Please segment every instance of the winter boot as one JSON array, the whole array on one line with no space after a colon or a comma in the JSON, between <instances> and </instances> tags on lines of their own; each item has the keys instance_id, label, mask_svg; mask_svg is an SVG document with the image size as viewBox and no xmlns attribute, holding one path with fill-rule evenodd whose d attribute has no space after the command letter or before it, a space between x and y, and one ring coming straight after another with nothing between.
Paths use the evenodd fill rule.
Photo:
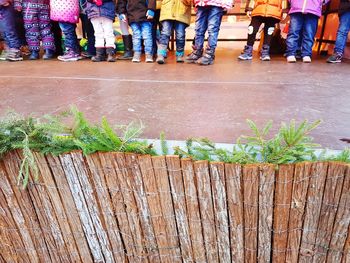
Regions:
<instances>
[{"instance_id":1,"label":"winter boot","mask_svg":"<svg viewBox=\"0 0 350 263\"><path fill-rule=\"evenodd\" d=\"M196 61L196 64L203 65L212 65L214 63L215 55L215 50L211 49L208 47L207 47L202 57Z\"/></svg>"},{"instance_id":2,"label":"winter boot","mask_svg":"<svg viewBox=\"0 0 350 263\"><path fill-rule=\"evenodd\" d=\"M101 62L106 60L105 53L105 48L96 48L96 56L93 56L91 59L91 61L96 62Z\"/></svg>"},{"instance_id":3,"label":"winter boot","mask_svg":"<svg viewBox=\"0 0 350 263\"><path fill-rule=\"evenodd\" d=\"M124 53L123 55L118 57L117 59L120 60L131 60L133 58L133 54L132 49L133 49L132 40L132 36L130 35L123 35L122 38L123 38L124 48Z\"/></svg>"},{"instance_id":4,"label":"winter boot","mask_svg":"<svg viewBox=\"0 0 350 263\"><path fill-rule=\"evenodd\" d=\"M39 51L31 51L31 53L29 57L29 60L35 60L39 59Z\"/></svg>"},{"instance_id":5,"label":"winter boot","mask_svg":"<svg viewBox=\"0 0 350 263\"><path fill-rule=\"evenodd\" d=\"M107 49L106 47L107 58L107 62L115 62L116 60L114 56L115 55L115 51L113 47L108 47Z\"/></svg>"},{"instance_id":6,"label":"winter boot","mask_svg":"<svg viewBox=\"0 0 350 263\"><path fill-rule=\"evenodd\" d=\"M55 51L51 49L46 49L44 54L43 57L44 60L48 60L53 59L55 55Z\"/></svg>"},{"instance_id":7,"label":"winter boot","mask_svg":"<svg viewBox=\"0 0 350 263\"><path fill-rule=\"evenodd\" d=\"M201 59L202 53L203 55L203 50L201 49L196 49L193 45L193 50L187 57L186 55L185 62L190 63L196 63L196 62L200 57Z\"/></svg>"},{"instance_id":8,"label":"winter boot","mask_svg":"<svg viewBox=\"0 0 350 263\"><path fill-rule=\"evenodd\" d=\"M253 56L252 55L253 50L253 46L246 45L244 48L243 52L241 54L238 58L240 60L252 60Z\"/></svg>"},{"instance_id":9,"label":"winter boot","mask_svg":"<svg viewBox=\"0 0 350 263\"><path fill-rule=\"evenodd\" d=\"M184 58L184 51L176 51L176 62L179 63L183 63L185 61Z\"/></svg>"},{"instance_id":10,"label":"winter boot","mask_svg":"<svg viewBox=\"0 0 350 263\"><path fill-rule=\"evenodd\" d=\"M269 45L264 44L262 47L261 52L260 60L265 61L270 61L271 59L269 53L270 48Z\"/></svg>"},{"instance_id":11,"label":"winter boot","mask_svg":"<svg viewBox=\"0 0 350 263\"><path fill-rule=\"evenodd\" d=\"M163 64L165 63L165 59L167 55L167 47L163 45L160 44L158 47L156 62L159 64Z\"/></svg>"}]
</instances>

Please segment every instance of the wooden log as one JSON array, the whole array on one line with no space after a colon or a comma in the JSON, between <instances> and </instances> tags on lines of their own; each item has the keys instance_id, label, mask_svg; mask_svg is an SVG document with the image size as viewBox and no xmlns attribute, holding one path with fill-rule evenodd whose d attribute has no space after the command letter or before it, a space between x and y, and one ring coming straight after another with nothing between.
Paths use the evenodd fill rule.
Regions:
<instances>
[{"instance_id":1,"label":"wooden log","mask_svg":"<svg viewBox=\"0 0 350 263\"><path fill-rule=\"evenodd\" d=\"M48 179L42 179L50 185L56 185L59 196L63 206L62 217L64 212L67 217L65 219L63 216L62 220L65 220L69 223L74 241L77 247L81 261L83 262L92 263L93 261L92 257L83 228L82 222L79 217L79 213L75 204L73 196L71 191L64 171L59 158L48 154L45 158L51 170L53 175L52 179L55 181L49 183ZM57 194L51 193L53 195Z\"/></svg>"},{"instance_id":2,"label":"wooden log","mask_svg":"<svg viewBox=\"0 0 350 263\"><path fill-rule=\"evenodd\" d=\"M133 256L137 254L136 253L134 243L132 230L129 225L128 214L127 216L126 207L123 196L123 192L120 186L120 184L114 163L115 162L113 154L105 152L107 153L99 153L101 163L105 176L107 187L108 187L115 216L116 216L122 239L125 246L125 251L128 258L129 262L137 262L138 259Z\"/></svg>"},{"instance_id":3,"label":"wooden log","mask_svg":"<svg viewBox=\"0 0 350 263\"><path fill-rule=\"evenodd\" d=\"M229 229L228 213L227 202L226 190L225 169L224 163L218 162L211 162L210 165L210 173L212 188L215 221L216 223L216 231L218 247L218 252L219 258L222 263L227 263L231 262L230 240L229 239L230 234Z\"/></svg>"},{"instance_id":4,"label":"wooden log","mask_svg":"<svg viewBox=\"0 0 350 263\"><path fill-rule=\"evenodd\" d=\"M92 216L88 208L87 202L91 200L85 200L85 194L83 190L83 185L79 182L79 177L86 176L86 174L80 174L79 170L75 170L74 160L72 158L70 154L64 154L59 157L61 161L64 172L67 179L68 184L73 197L75 205L79 215L85 235L88 244L94 261L99 262L105 262L101 246L99 242L98 238L93 221L91 217Z\"/></svg>"},{"instance_id":5,"label":"wooden log","mask_svg":"<svg viewBox=\"0 0 350 263\"><path fill-rule=\"evenodd\" d=\"M41 227L46 228L46 226L40 226L38 217L37 216L31 199L29 195L28 191L23 191L17 184L17 177L19 173L20 165L21 161L15 151L11 151L4 158L4 166L6 173L8 182L6 185L6 181L1 181L4 183L1 187L7 199L7 203L19 230L23 241L32 262L47 262L54 261L59 262L59 257L54 244L47 241Z\"/></svg>"},{"instance_id":6,"label":"wooden log","mask_svg":"<svg viewBox=\"0 0 350 263\"><path fill-rule=\"evenodd\" d=\"M225 164L226 183L227 191L227 198L229 218L230 230L231 254L232 262L237 263L244 262L244 232L243 209L243 197L242 174L242 169L241 165L237 164Z\"/></svg>"},{"instance_id":7,"label":"wooden log","mask_svg":"<svg viewBox=\"0 0 350 263\"><path fill-rule=\"evenodd\" d=\"M323 199L320 214L320 219L318 225L316 240L315 254L313 258L314 263L322 262L326 261L328 249L330 242L334 223L340 198L344 180L344 174L347 167L341 164L342 163L331 162L328 167L328 172L325 185Z\"/></svg>"},{"instance_id":8,"label":"wooden log","mask_svg":"<svg viewBox=\"0 0 350 263\"><path fill-rule=\"evenodd\" d=\"M169 249L170 245L168 243L166 229L166 224L164 216L163 216L160 204L159 190L155 176L152 163L151 157L148 155L142 155L138 157L138 159L140 168L145 189L150 212L150 216L153 226L158 247L159 253L160 261L164 263L173 262Z\"/></svg>"},{"instance_id":9,"label":"wooden log","mask_svg":"<svg viewBox=\"0 0 350 263\"><path fill-rule=\"evenodd\" d=\"M294 263L298 262L300 243L302 232L303 222L305 211L306 206L307 192L309 183L310 173L312 167L312 163L296 163L295 166L294 181L292 193L292 200L290 213L289 220L289 231L286 255L286 262Z\"/></svg>"},{"instance_id":10,"label":"wooden log","mask_svg":"<svg viewBox=\"0 0 350 263\"><path fill-rule=\"evenodd\" d=\"M259 180L259 167L256 165L245 165L243 168L243 182L244 204L244 247L245 255L244 262L250 263L257 262L258 246L258 217Z\"/></svg>"},{"instance_id":11,"label":"wooden log","mask_svg":"<svg viewBox=\"0 0 350 263\"><path fill-rule=\"evenodd\" d=\"M350 165L341 164L347 169L344 172L344 181L341 195L333 229L332 231L332 235L327 256L327 262L342 262L343 251L348 234L349 236L350 212L350 178ZM346 256L344 254L344 259ZM350 257L348 260L350 261Z\"/></svg>"},{"instance_id":12,"label":"wooden log","mask_svg":"<svg viewBox=\"0 0 350 263\"><path fill-rule=\"evenodd\" d=\"M274 262L285 262L288 234L288 225L291 202L292 193L293 185L294 169L294 165L280 165L278 172L276 176L275 190L274 211L273 235L272 260Z\"/></svg>"},{"instance_id":13,"label":"wooden log","mask_svg":"<svg viewBox=\"0 0 350 263\"><path fill-rule=\"evenodd\" d=\"M128 168L129 177L132 179L134 196L138 207L141 225L144 235L145 244L148 253L148 257L151 262L160 262L159 252L154 230L152 225L151 218L150 219L151 214L147 200L146 192L143 184L143 180L139 165L138 159L138 155L131 153L126 153L125 156L126 164Z\"/></svg>"},{"instance_id":14,"label":"wooden log","mask_svg":"<svg viewBox=\"0 0 350 263\"><path fill-rule=\"evenodd\" d=\"M176 220L180 243L181 247L182 257L183 262L193 262L193 257L191 243L190 233L187 214L185 194L182 175L180 160L178 156L166 156L166 160L168 169L169 178L171 189L173 201Z\"/></svg>"},{"instance_id":15,"label":"wooden log","mask_svg":"<svg viewBox=\"0 0 350 263\"><path fill-rule=\"evenodd\" d=\"M123 196L125 207L126 212L128 217L129 224L133 237L133 243L125 244L126 247L130 246L134 246L136 253L134 257L136 261L134 262L148 262L147 251L145 245L144 235L142 231L138 208L137 205L134 194L134 187L132 178L129 176L128 169L125 158L124 153L113 153L114 160L114 165L117 173L118 179Z\"/></svg>"},{"instance_id":16,"label":"wooden log","mask_svg":"<svg viewBox=\"0 0 350 263\"><path fill-rule=\"evenodd\" d=\"M113 255L115 262L126 262L125 251L120 234L120 232L116 218L114 214L112 203L109 192L107 186L105 176L103 171L103 167L100 162L99 155L96 153L90 155L86 157L90 172L90 178L96 193L96 200L99 205L101 209L101 220L107 233L111 246Z\"/></svg>"},{"instance_id":17,"label":"wooden log","mask_svg":"<svg viewBox=\"0 0 350 263\"><path fill-rule=\"evenodd\" d=\"M259 173L259 201L258 238L258 262L271 262L271 256L272 232L271 232L273 220L273 211L274 193L275 171L275 165L269 165L265 164L260 166Z\"/></svg>"},{"instance_id":18,"label":"wooden log","mask_svg":"<svg viewBox=\"0 0 350 263\"><path fill-rule=\"evenodd\" d=\"M207 161L198 161L194 163L194 167L196 179L198 195L202 223L204 242L206 252L207 262L219 262L218 253L217 241L216 236L216 225L214 213L213 197L211 187L211 183L209 171L209 166Z\"/></svg>"},{"instance_id":19,"label":"wooden log","mask_svg":"<svg viewBox=\"0 0 350 263\"><path fill-rule=\"evenodd\" d=\"M173 263L178 263L182 262L182 258L176 224L174 208L172 198L170 185L166 163L165 156L157 156L152 158L152 162L156 180L159 191L160 204L163 216L165 220L168 243L171 255L171 259Z\"/></svg>"},{"instance_id":20,"label":"wooden log","mask_svg":"<svg viewBox=\"0 0 350 263\"><path fill-rule=\"evenodd\" d=\"M318 162L313 164L312 169L310 174L310 178L307 198L306 211L304 216L303 231L301 241L299 256L298 262L304 263L303 262L307 263L311 262L315 251L314 252L317 230L322 202L323 192L327 173L328 163L322 162Z\"/></svg>"},{"instance_id":21,"label":"wooden log","mask_svg":"<svg viewBox=\"0 0 350 263\"><path fill-rule=\"evenodd\" d=\"M350 236L349 231L350 233L350 226L348 230L348 235L346 239L343 251L343 254L341 262L344 263L349 263L350 261Z\"/></svg>"},{"instance_id":22,"label":"wooden log","mask_svg":"<svg viewBox=\"0 0 350 263\"><path fill-rule=\"evenodd\" d=\"M189 159L181 159L181 164L184 184L184 188L186 197L186 202L187 214L189 223L190 235L192 243L192 249L194 262L207 262L205 251L202 231L202 227L200 214L198 196L196 186L196 180L193 166L193 162Z\"/></svg>"}]
</instances>

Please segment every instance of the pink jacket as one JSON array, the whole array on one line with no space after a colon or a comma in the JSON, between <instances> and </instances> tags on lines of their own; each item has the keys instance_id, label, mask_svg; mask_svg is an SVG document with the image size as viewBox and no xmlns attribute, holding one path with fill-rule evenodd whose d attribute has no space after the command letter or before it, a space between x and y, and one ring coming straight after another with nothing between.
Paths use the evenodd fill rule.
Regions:
<instances>
[{"instance_id":1,"label":"pink jacket","mask_svg":"<svg viewBox=\"0 0 350 263\"><path fill-rule=\"evenodd\" d=\"M226 10L231 9L234 3L234 0L194 0L195 7L202 6L216 6L224 8Z\"/></svg>"},{"instance_id":2,"label":"pink jacket","mask_svg":"<svg viewBox=\"0 0 350 263\"><path fill-rule=\"evenodd\" d=\"M78 23L79 17L80 8L79 4L79 0L50 0L50 19L56 21L61 22Z\"/></svg>"}]
</instances>

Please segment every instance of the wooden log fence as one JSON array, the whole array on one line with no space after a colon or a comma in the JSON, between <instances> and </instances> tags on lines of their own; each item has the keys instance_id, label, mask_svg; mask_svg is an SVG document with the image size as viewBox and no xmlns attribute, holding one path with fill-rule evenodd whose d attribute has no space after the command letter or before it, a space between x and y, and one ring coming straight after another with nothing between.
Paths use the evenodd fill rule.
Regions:
<instances>
[{"instance_id":1,"label":"wooden log fence","mask_svg":"<svg viewBox=\"0 0 350 263\"><path fill-rule=\"evenodd\" d=\"M87 156L78 151L57 156L34 154L38 169L38 179L31 170L28 188L23 190L17 181L22 155L20 151L12 151L0 160L0 263L75 262L157 263L188 262L205 263L308 262L350 263L350 164L335 162L307 162L277 166L268 164L255 164L243 165L181 159L177 156L152 156L124 153L97 153Z\"/></svg>"}]
</instances>

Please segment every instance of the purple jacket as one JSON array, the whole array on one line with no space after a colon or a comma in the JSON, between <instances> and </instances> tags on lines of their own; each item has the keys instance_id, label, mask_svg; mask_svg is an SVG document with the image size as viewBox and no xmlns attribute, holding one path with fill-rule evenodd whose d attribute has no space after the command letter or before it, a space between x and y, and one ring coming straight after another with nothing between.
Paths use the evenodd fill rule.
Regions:
<instances>
[{"instance_id":1,"label":"purple jacket","mask_svg":"<svg viewBox=\"0 0 350 263\"><path fill-rule=\"evenodd\" d=\"M322 5L325 4L331 0L289 0L290 2L291 7L289 13L290 14L296 13L313 14L319 17L321 16L322 10Z\"/></svg>"}]
</instances>

